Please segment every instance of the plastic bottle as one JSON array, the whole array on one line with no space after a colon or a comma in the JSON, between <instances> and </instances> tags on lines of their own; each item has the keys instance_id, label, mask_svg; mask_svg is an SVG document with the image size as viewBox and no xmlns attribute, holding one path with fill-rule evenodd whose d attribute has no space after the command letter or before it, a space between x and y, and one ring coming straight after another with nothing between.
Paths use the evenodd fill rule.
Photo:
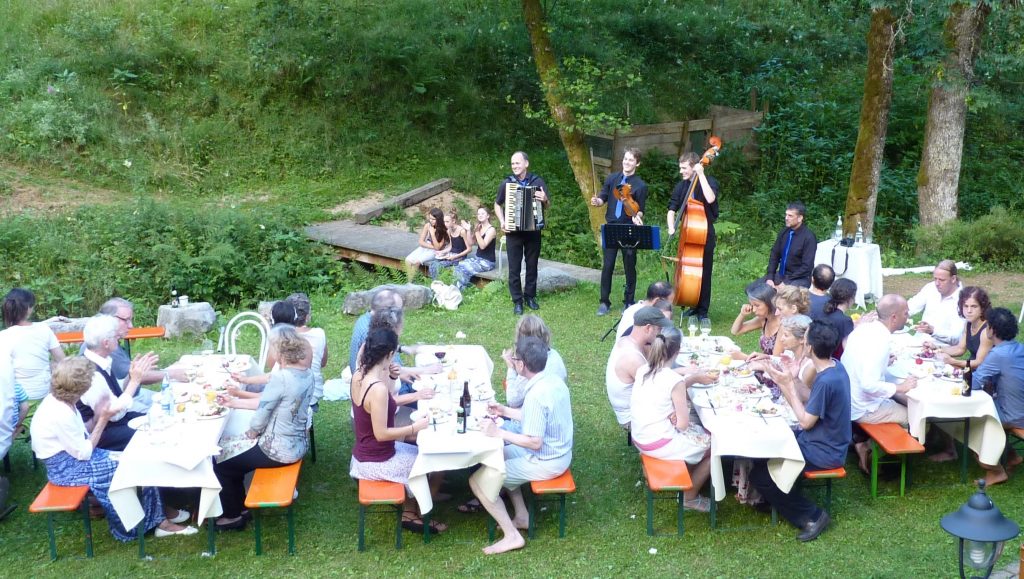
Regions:
<instances>
[{"instance_id":1,"label":"plastic bottle","mask_svg":"<svg viewBox=\"0 0 1024 579\"><path fill-rule=\"evenodd\" d=\"M863 233L862 226L859 222L858 224L856 233L856 237L855 239L856 243L862 243L863 241Z\"/></svg>"},{"instance_id":2,"label":"plastic bottle","mask_svg":"<svg viewBox=\"0 0 1024 579\"><path fill-rule=\"evenodd\" d=\"M837 218L836 227L834 231L832 239L835 241L839 241L842 237L843 231L843 227L841 213Z\"/></svg>"},{"instance_id":3,"label":"plastic bottle","mask_svg":"<svg viewBox=\"0 0 1024 579\"><path fill-rule=\"evenodd\" d=\"M165 372L163 378L161 386L160 397L163 414L168 417L172 417L172 407L173 397L170 385L169 375Z\"/></svg>"}]
</instances>

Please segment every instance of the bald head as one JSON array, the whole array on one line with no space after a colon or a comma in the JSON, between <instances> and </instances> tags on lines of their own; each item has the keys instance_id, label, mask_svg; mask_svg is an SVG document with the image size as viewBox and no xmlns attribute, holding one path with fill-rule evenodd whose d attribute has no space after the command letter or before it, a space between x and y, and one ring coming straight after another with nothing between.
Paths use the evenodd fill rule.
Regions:
<instances>
[{"instance_id":1,"label":"bald head","mask_svg":"<svg viewBox=\"0 0 1024 579\"><path fill-rule=\"evenodd\" d=\"M909 309L907 300L901 296L896 294L886 294L880 300L877 307L878 319L892 332L904 327L909 315Z\"/></svg>"}]
</instances>

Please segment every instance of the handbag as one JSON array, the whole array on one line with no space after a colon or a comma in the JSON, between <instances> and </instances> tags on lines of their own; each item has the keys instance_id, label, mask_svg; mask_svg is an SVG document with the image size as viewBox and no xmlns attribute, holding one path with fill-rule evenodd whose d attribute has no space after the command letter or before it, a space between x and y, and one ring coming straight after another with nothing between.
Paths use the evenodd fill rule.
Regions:
<instances>
[{"instance_id":1,"label":"handbag","mask_svg":"<svg viewBox=\"0 0 1024 579\"><path fill-rule=\"evenodd\" d=\"M463 297L460 290L455 286L446 284L438 279L432 282L430 287L433 293L433 302L436 306L449 310L456 310L461 303Z\"/></svg>"}]
</instances>

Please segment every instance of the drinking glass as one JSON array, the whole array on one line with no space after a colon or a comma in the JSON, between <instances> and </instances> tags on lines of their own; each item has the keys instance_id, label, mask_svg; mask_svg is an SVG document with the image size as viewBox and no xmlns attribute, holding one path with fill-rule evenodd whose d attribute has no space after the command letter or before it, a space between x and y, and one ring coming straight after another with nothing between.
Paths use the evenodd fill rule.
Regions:
<instances>
[{"instance_id":1,"label":"drinking glass","mask_svg":"<svg viewBox=\"0 0 1024 579\"><path fill-rule=\"evenodd\" d=\"M690 316L688 319L688 324L687 326L689 334L691 338L695 337L698 327L698 316Z\"/></svg>"},{"instance_id":2,"label":"drinking glass","mask_svg":"<svg viewBox=\"0 0 1024 579\"><path fill-rule=\"evenodd\" d=\"M700 332L702 336L706 338L710 335L711 331L711 324L710 319L705 318L700 321Z\"/></svg>"}]
</instances>

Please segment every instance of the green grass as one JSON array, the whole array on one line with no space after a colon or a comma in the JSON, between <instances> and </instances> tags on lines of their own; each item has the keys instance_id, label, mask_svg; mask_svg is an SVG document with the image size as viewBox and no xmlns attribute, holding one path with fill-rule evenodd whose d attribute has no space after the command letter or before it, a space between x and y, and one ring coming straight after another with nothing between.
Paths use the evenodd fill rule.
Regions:
<instances>
[{"instance_id":1,"label":"green grass","mask_svg":"<svg viewBox=\"0 0 1024 579\"><path fill-rule=\"evenodd\" d=\"M606 400L603 375L611 343L598 341L615 317L594 318L599 289L589 284L570 292L541 296L542 315L553 329L555 344L568 366L576 430L573 469L579 491L570 499L568 537L557 539L557 519L549 509L541 518L538 537L519 552L490 559L479 551L486 543L485 515L461 515L454 508L469 495L463 472L447 477L456 499L439 505L435 517L449 524L451 529L425 546L418 535L405 534L406 546L401 552L394 551L392 518L371 518L366 553L356 552L357 488L347 475L352 439L346 402L324 403L317 419L319 461L305 463L297 503L297 557L287 556L285 519L271 518L264 528L265 556L255 558L251 531L218 535L218 555L204 559L205 536L146 541L153 561L139 562L135 545L115 543L101 521L95 525L96 559L83 561L80 520L60 516L58 542L62 557L55 563L48 562L44 517L27 513L27 506L46 480L43 469L31 470L27 445L19 440L13 450L12 496L22 507L0 526L0 565L30 567L37 576L149 575L154 576L246 576L284 574L303 576L380 575L576 576L609 577L628 575L716 577L851 576L866 577L951 576L956 574L955 541L938 527L938 518L965 503L973 488L959 483L957 466L914 459L914 484L905 498L869 499L867 481L850 461L848 479L836 481L832 527L816 542L801 545L788 525L769 527L767 517L736 504L730 496L721 506L726 526L750 526L749 530L711 531L707 515L687 514L685 538L646 536L645 505L638 454L627 447ZM482 343L494 359L510 344L515 321L505 290L492 293L471 290L457 312L423 309L408 312L404 343L453 343L457 330L466 333L465 343ZM328 331L331 358L325 375L335 377L347 358L348 336L355 318L339 314L342 297L314 296L313 322ZM712 314L715 334L725 333L742 295L742 280L723 267L716 277ZM991 497L1009 518L1024 520L1019 479L991 490ZM198 347L199 339L139 342L135 349L154 348L166 362ZM668 502L659 506L657 522L662 530L671 529L674 519ZM640 272L641 286L661 274L649 266ZM999 564L1004 566L1017 555L1013 541ZM753 347L755 336L746 334L737 341L746 349ZM970 475L977 478L982 471L972 463ZM495 383L501 383L500 367L495 370Z\"/></svg>"}]
</instances>

